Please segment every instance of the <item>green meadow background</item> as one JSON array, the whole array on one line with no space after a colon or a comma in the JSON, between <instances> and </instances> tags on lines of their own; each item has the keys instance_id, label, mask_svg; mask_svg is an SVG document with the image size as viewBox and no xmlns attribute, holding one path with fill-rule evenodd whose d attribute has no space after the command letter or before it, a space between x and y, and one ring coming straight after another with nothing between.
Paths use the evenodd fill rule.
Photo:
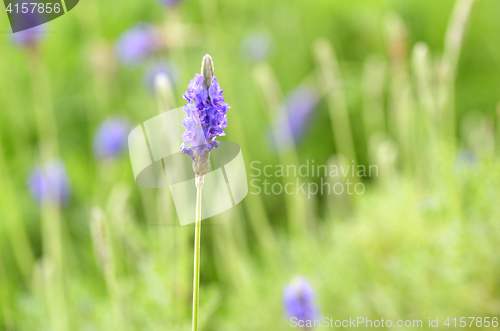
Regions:
<instances>
[{"instance_id":1,"label":"green meadow background","mask_svg":"<svg viewBox=\"0 0 500 331\"><path fill-rule=\"evenodd\" d=\"M343 1L188 0L167 8L154 1L106 1L82 0L74 10L46 25L47 35L34 50L11 44L7 14L0 14L0 330L190 330L191 314L194 225L180 227L169 191L142 188L135 184L127 151L113 162L98 162L92 151L93 137L100 123L111 115L127 116L135 126L159 113L155 95L145 87L143 75L146 65L126 66L117 61L113 46L123 32L142 21L164 28L167 47L154 57L176 64L180 72L173 88L172 108L184 105L182 96L206 53L213 57L216 75L230 106L226 139L240 144L250 181L256 173L249 165L256 160L262 165L300 165L313 160L316 165L378 165L379 174L370 178L325 178L332 184L349 180L365 184L363 195L249 195L233 209L202 222L200 330L290 330L282 304L283 288L298 275L306 276L315 290L321 315L337 319L361 316L376 319L422 319L426 330L428 318L467 317L500 317L500 127L500 2L495 0ZM287 93L304 84L315 87L321 97L304 138L286 148L273 148L271 130ZM38 205L30 195L27 180L33 168L51 157L64 161L72 189L67 207ZM241 51L244 39L254 33L263 33L274 41L273 51L262 61L249 61ZM296 178L269 178L270 183L295 182ZM319 183L320 177L307 177L300 182Z\"/></svg>"}]
</instances>

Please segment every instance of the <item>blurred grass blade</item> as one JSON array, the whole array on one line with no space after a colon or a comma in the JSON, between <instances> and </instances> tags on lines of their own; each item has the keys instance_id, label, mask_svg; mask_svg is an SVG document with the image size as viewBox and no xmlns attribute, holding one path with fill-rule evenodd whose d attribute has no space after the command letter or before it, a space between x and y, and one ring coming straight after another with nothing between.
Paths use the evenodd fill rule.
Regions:
<instances>
[{"instance_id":1,"label":"blurred grass blade","mask_svg":"<svg viewBox=\"0 0 500 331\"><path fill-rule=\"evenodd\" d=\"M446 33L444 46L443 59L448 67L449 71L447 73L451 79L455 79L456 70L460 53L462 46L465 33L468 25L473 4L475 0L457 0L452 12Z\"/></svg>"},{"instance_id":2,"label":"blurred grass blade","mask_svg":"<svg viewBox=\"0 0 500 331\"><path fill-rule=\"evenodd\" d=\"M50 79L45 64L37 51L36 53L30 54L30 77L34 102L33 109L38 131L38 137L41 147L40 151L42 164L43 163L58 155L57 126L51 98L52 94L50 86Z\"/></svg>"},{"instance_id":3,"label":"blurred grass blade","mask_svg":"<svg viewBox=\"0 0 500 331\"><path fill-rule=\"evenodd\" d=\"M386 88L387 66L386 62L382 56L378 54L373 54L368 56L364 63L363 76L363 114L365 130L365 135L367 139L375 132L385 132L385 126L384 95Z\"/></svg>"},{"instance_id":4,"label":"blurred grass blade","mask_svg":"<svg viewBox=\"0 0 500 331\"><path fill-rule=\"evenodd\" d=\"M397 164L398 166L398 147L396 143L388 138L384 133L372 135L369 141L369 160L370 164L377 165L378 169L378 176L373 177L383 185L386 186L391 183L395 182L398 177Z\"/></svg>"},{"instance_id":5,"label":"blurred grass blade","mask_svg":"<svg viewBox=\"0 0 500 331\"><path fill-rule=\"evenodd\" d=\"M343 91L344 85L342 79L338 62L332 44L326 39L317 39L313 45L313 50L317 65L317 73L319 85L322 89L322 93L326 95L329 109L332 128L337 152L343 155L349 160L354 160L354 168L357 164L357 160L349 116L349 114ZM352 179L357 183L357 178Z\"/></svg>"},{"instance_id":6,"label":"blurred grass blade","mask_svg":"<svg viewBox=\"0 0 500 331\"><path fill-rule=\"evenodd\" d=\"M344 176L341 170L339 176L328 176L328 182L330 185L330 190L334 193L328 194L328 198L327 209L330 215L335 219L342 219L348 215L352 207L351 202L350 195L344 193L340 194L334 194L338 191L335 185L340 184L343 188L347 179L351 180L351 172L347 171L348 176L346 177ZM332 169L332 167L342 168L346 169L350 165L348 161L345 156L337 154L330 157L328 161L328 169Z\"/></svg>"},{"instance_id":7,"label":"blurred grass blade","mask_svg":"<svg viewBox=\"0 0 500 331\"><path fill-rule=\"evenodd\" d=\"M9 283L7 278L5 266L3 260L1 250L0 252L0 290L1 288L0 295L0 303L2 307L3 318L4 326L6 331L15 331L13 313L11 305L10 292Z\"/></svg>"},{"instance_id":8,"label":"blurred grass blade","mask_svg":"<svg viewBox=\"0 0 500 331\"><path fill-rule=\"evenodd\" d=\"M497 105L496 110L496 152L498 156L500 153L500 101Z\"/></svg>"},{"instance_id":9,"label":"blurred grass blade","mask_svg":"<svg viewBox=\"0 0 500 331\"><path fill-rule=\"evenodd\" d=\"M113 303L115 314L116 327L123 327L123 317L121 311L121 302L119 292L119 288L115 272L114 253L113 255L112 244L107 221L103 211L99 207L95 207L91 210L90 229L94 253L97 262L102 272L103 272L108 292Z\"/></svg>"},{"instance_id":10,"label":"blurred grass blade","mask_svg":"<svg viewBox=\"0 0 500 331\"><path fill-rule=\"evenodd\" d=\"M265 62L261 62L254 67L254 78L262 93L266 102L267 115L270 123L274 123L283 104L283 95L281 89L274 73L270 65ZM290 229L293 236L303 236L306 229L306 206L304 201L305 197L298 194L286 194L285 199L288 217L290 221ZM285 165L299 165L298 157L293 138L289 125L283 125L281 134L278 134L274 129L273 136L275 139L281 141L277 150L280 164ZM290 179L284 177L283 180L285 181Z\"/></svg>"},{"instance_id":11,"label":"blurred grass blade","mask_svg":"<svg viewBox=\"0 0 500 331\"><path fill-rule=\"evenodd\" d=\"M437 121L438 120L436 110L435 98L433 93L435 91L432 79L432 67L429 46L421 41L414 46L412 54L412 66L415 77L415 83L418 103L425 119L424 124L429 135L435 139L436 139Z\"/></svg>"},{"instance_id":12,"label":"blurred grass blade","mask_svg":"<svg viewBox=\"0 0 500 331\"><path fill-rule=\"evenodd\" d=\"M414 160L417 171L417 177L424 183L428 183L432 175L428 165L435 160L439 153L439 128L438 115L436 107L435 88L432 71L433 67L429 47L424 42L420 42L413 46L411 64L412 62L413 82L415 86L417 111L415 114L414 124L416 133L416 146L419 150L418 157Z\"/></svg>"},{"instance_id":13,"label":"blurred grass blade","mask_svg":"<svg viewBox=\"0 0 500 331\"><path fill-rule=\"evenodd\" d=\"M156 75L154 84L155 84L156 97L158 106L159 113L162 113L171 110L175 108L175 99L174 94L172 89L172 85L167 75L162 73Z\"/></svg>"},{"instance_id":14,"label":"blurred grass blade","mask_svg":"<svg viewBox=\"0 0 500 331\"><path fill-rule=\"evenodd\" d=\"M455 98L455 81L458 61L464 37L468 24L474 0L458 0L455 4L448 25L445 38L443 55L439 67L439 78L437 99L437 103L440 114L440 125L444 136L445 142L449 144L448 148L455 148L455 132L456 122L454 98Z\"/></svg>"},{"instance_id":15,"label":"blurred grass blade","mask_svg":"<svg viewBox=\"0 0 500 331\"><path fill-rule=\"evenodd\" d=\"M16 197L10 175L6 167L2 143L0 141L0 178L2 178L2 188L0 191L0 210L2 210L2 220L11 243L13 253L15 257L21 273L26 284L31 284L32 272L35 260L34 255L19 207L15 197Z\"/></svg>"},{"instance_id":16,"label":"blurred grass blade","mask_svg":"<svg viewBox=\"0 0 500 331\"><path fill-rule=\"evenodd\" d=\"M391 82L389 102L389 131L399 145L400 157L404 169L407 174L413 169L415 162L417 149L415 144L416 134L416 130L414 105L411 82L409 78L408 65L409 37L405 23L398 13L391 13L386 16L385 21L387 33L387 42L390 61L391 77Z\"/></svg>"}]
</instances>

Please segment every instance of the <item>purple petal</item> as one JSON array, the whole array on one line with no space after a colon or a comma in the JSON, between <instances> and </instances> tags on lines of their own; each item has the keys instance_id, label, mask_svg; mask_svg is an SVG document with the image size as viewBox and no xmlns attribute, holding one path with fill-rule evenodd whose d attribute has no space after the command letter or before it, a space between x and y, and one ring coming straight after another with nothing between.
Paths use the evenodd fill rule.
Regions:
<instances>
[{"instance_id":1,"label":"purple petal","mask_svg":"<svg viewBox=\"0 0 500 331\"><path fill-rule=\"evenodd\" d=\"M42 166L37 166L28 178L28 183L31 195L39 203L48 203L58 205L65 205L69 199L70 189L69 179L67 177L66 170L63 163L59 160L52 160Z\"/></svg>"},{"instance_id":2,"label":"purple petal","mask_svg":"<svg viewBox=\"0 0 500 331\"><path fill-rule=\"evenodd\" d=\"M143 61L155 51L158 46L156 32L153 26L145 23L139 23L139 24L128 30L122 34L117 43L116 48L119 59L126 64L135 64Z\"/></svg>"},{"instance_id":3,"label":"purple petal","mask_svg":"<svg viewBox=\"0 0 500 331\"><path fill-rule=\"evenodd\" d=\"M132 128L131 122L127 118L117 117L110 117L100 124L94 137L94 153L99 160L110 159L114 159L121 155L127 146L128 135Z\"/></svg>"}]
</instances>

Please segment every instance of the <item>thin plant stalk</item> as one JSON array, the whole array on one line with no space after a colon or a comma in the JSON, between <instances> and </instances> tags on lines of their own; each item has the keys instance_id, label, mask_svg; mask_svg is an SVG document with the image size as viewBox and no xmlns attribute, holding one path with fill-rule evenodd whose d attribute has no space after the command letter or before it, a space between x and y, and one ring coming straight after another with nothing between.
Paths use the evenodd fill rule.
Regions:
<instances>
[{"instance_id":1,"label":"thin plant stalk","mask_svg":"<svg viewBox=\"0 0 500 331\"><path fill-rule=\"evenodd\" d=\"M405 23L399 14L392 13L386 16L387 38L391 78L388 103L389 107L388 117L389 127L389 131L397 142L401 157L402 163L402 169L409 175L414 169L415 159L417 158L415 144L415 110L413 97L411 92L412 88L408 70L408 54L409 50L408 33Z\"/></svg>"},{"instance_id":2,"label":"thin plant stalk","mask_svg":"<svg viewBox=\"0 0 500 331\"><path fill-rule=\"evenodd\" d=\"M448 145L446 148L455 148L455 127L456 123L454 98L455 88L455 81L459 57L463 42L470 18L471 11L474 4L474 0L460 0L455 3L447 28L444 45L444 49L440 65L438 66L439 72L439 82L437 90L437 105L439 113L441 130Z\"/></svg>"},{"instance_id":3,"label":"thin plant stalk","mask_svg":"<svg viewBox=\"0 0 500 331\"><path fill-rule=\"evenodd\" d=\"M331 215L332 218L340 219L346 216L350 212L351 208L351 203L349 195L343 194L338 195L336 194L328 194L327 212ZM337 154L331 156L328 161L328 166L329 170L332 166L348 167L349 163L345 156L341 154ZM333 188L337 183L343 183L347 179L342 176L328 176L328 181Z\"/></svg>"},{"instance_id":4,"label":"thin plant stalk","mask_svg":"<svg viewBox=\"0 0 500 331\"><path fill-rule=\"evenodd\" d=\"M231 108L224 102L223 91L220 87L214 74L214 65L210 55L206 54L202 59L201 74L197 74L191 81L186 92L183 97L189 102L185 107L186 116L182 121L186 130L182 135L183 142L180 149L182 154L187 154L193 161L192 165L195 176L195 182L197 189L195 225L194 262L192 331L198 331L199 309L199 294L201 235L201 217L202 189L204 181L204 175L210 171L210 163L211 150L219 146L221 142L214 140L218 137L225 134L223 128L227 127L227 120L226 111Z\"/></svg>"},{"instance_id":5,"label":"thin plant stalk","mask_svg":"<svg viewBox=\"0 0 500 331\"><path fill-rule=\"evenodd\" d=\"M221 281L231 289L237 290L241 287L245 287L247 283L249 271L245 269L245 263L249 253L247 246L246 238L243 238L243 230L240 225L229 226L229 221L235 219L242 219L234 214L238 211L231 209L226 212L218 215L218 218L223 224L218 231L213 231L214 250L216 255L215 263L217 263L218 275ZM269 268L277 266L272 264L274 257L270 253L264 254L266 251L262 251L269 264ZM270 247L265 248L270 250Z\"/></svg>"},{"instance_id":6,"label":"thin plant stalk","mask_svg":"<svg viewBox=\"0 0 500 331\"><path fill-rule=\"evenodd\" d=\"M313 52L316 59L317 73L319 85L323 89L322 93L326 96L330 114L333 135L336 143L336 149L338 153L344 155L348 161L353 161L353 167L357 167L357 160L354 141L352 135L348 109L343 91L344 86L335 52L332 44L327 39L317 39L313 46ZM356 184L359 180L355 175L350 179Z\"/></svg>"},{"instance_id":7,"label":"thin plant stalk","mask_svg":"<svg viewBox=\"0 0 500 331\"><path fill-rule=\"evenodd\" d=\"M372 54L364 61L363 82L363 115L365 131L365 135L368 139L372 134L385 131L384 97L384 93L386 89L386 76L387 66L383 57L377 54Z\"/></svg>"},{"instance_id":8,"label":"thin plant stalk","mask_svg":"<svg viewBox=\"0 0 500 331\"><path fill-rule=\"evenodd\" d=\"M185 278L177 273L186 269L182 262L186 261L187 247L187 240L186 231L176 227L173 223L164 222L165 218L174 222L176 217L173 206L174 206L170 189L167 178L166 170L164 161L162 160L163 174L165 181L165 189L158 196L158 205L161 209L159 215L166 215L166 217L158 219L160 224L168 225L172 225L171 235L174 237L171 241L167 240L165 231L159 231L160 249L160 258L167 256L167 251L171 251L172 270L173 277L172 282L168 285L172 287L172 299L174 303L172 313L174 319L174 323L178 326L182 323L182 317L185 312L185 304L176 304L183 298L187 288L186 283L181 280ZM158 113L161 114L175 108L176 103L172 84L167 75L162 73L155 76L155 92L158 109ZM169 141L173 150L178 147L175 142ZM179 173L182 177L185 173ZM182 172L185 169L178 169Z\"/></svg>"},{"instance_id":9,"label":"thin plant stalk","mask_svg":"<svg viewBox=\"0 0 500 331\"><path fill-rule=\"evenodd\" d=\"M9 286L5 268L1 253L0 251L0 286L2 289L2 293L0 293L0 301L2 308L3 317L5 330L15 330L14 323L12 308L10 302Z\"/></svg>"},{"instance_id":10,"label":"thin plant stalk","mask_svg":"<svg viewBox=\"0 0 500 331\"><path fill-rule=\"evenodd\" d=\"M2 222L11 242L12 250L20 271L26 284L30 285L32 278L32 271L35 261L34 254L24 222L22 220L22 215L20 211L18 203L15 198L14 186L8 171L3 149L3 146L0 142L0 176L2 179L2 189L0 192L0 208L6 210L10 207L9 213L5 213Z\"/></svg>"},{"instance_id":11,"label":"thin plant stalk","mask_svg":"<svg viewBox=\"0 0 500 331\"><path fill-rule=\"evenodd\" d=\"M439 139L438 120L434 95L435 85L432 76L432 62L430 50L427 44L420 42L413 47L412 54L412 67L414 75L414 82L416 93L416 102L420 111L415 113L415 118L417 134L416 146L425 146L425 149L419 148L419 157L415 159L417 175L423 183L429 183L434 175L433 172L427 165L438 157L439 153L438 147L439 145Z\"/></svg>"},{"instance_id":12,"label":"thin plant stalk","mask_svg":"<svg viewBox=\"0 0 500 331\"><path fill-rule=\"evenodd\" d=\"M496 118L497 122L496 131L496 140L495 149L498 156L500 153L500 127L499 129L500 123L500 101L497 105L496 110Z\"/></svg>"},{"instance_id":13,"label":"thin plant stalk","mask_svg":"<svg viewBox=\"0 0 500 331\"><path fill-rule=\"evenodd\" d=\"M192 331L198 331L199 305L199 283L200 275L201 235L201 210L202 196L203 180L203 176L196 176L197 197L196 204L196 218L195 229L194 252L194 266L193 289L193 302L192 325Z\"/></svg>"},{"instance_id":14,"label":"thin plant stalk","mask_svg":"<svg viewBox=\"0 0 500 331\"><path fill-rule=\"evenodd\" d=\"M112 302L115 314L116 324L118 327L122 328L123 319L121 305L118 281L116 277L115 268L114 256L112 248L111 235L107 219L103 211L98 207L94 207L91 212L91 219L90 223L91 237L97 262L103 274L107 289Z\"/></svg>"},{"instance_id":15,"label":"thin plant stalk","mask_svg":"<svg viewBox=\"0 0 500 331\"><path fill-rule=\"evenodd\" d=\"M59 205L52 205L44 198L41 204L41 229L43 241L43 253L53 264L54 269L48 278L46 291L50 299L54 329L69 330L69 324L64 281L67 274L64 267L66 258L71 255L69 242L63 240L63 217ZM50 79L47 69L37 48L36 52L28 53L33 97L34 101L34 114L37 127L40 149L40 157L42 165L58 155L57 123L51 98Z\"/></svg>"},{"instance_id":16,"label":"thin plant stalk","mask_svg":"<svg viewBox=\"0 0 500 331\"><path fill-rule=\"evenodd\" d=\"M268 115L270 123L274 122L283 103L283 95L276 77L270 65L266 61L255 66L253 73L256 83L260 88L266 104L269 109ZM304 199L301 195L296 194L290 195L286 194L285 199L288 217L290 220L290 232L295 237L299 237L303 235L307 229L306 223L307 215L306 207ZM277 148L278 156L281 164L290 165L299 165L299 159L289 126L284 125L282 134L281 135L274 132L274 138L282 141L284 148ZM283 178L285 186L289 179ZM297 178L300 184L300 178Z\"/></svg>"}]
</instances>

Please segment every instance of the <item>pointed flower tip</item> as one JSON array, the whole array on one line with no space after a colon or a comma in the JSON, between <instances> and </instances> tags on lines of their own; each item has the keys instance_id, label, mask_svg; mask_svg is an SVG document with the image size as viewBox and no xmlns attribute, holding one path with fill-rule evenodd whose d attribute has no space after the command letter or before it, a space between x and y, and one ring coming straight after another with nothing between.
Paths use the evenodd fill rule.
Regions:
<instances>
[{"instance_id":1,"label":"pointed flower tip","mask_svg":"<svg viewBox=\"0 0 500 331\"><path fill-rule=\"evenodd\" d=\"M206 54L204 57L202 62L201 73L203 77L203 80L205 88L208 89L210 86L212 82L214 75L214 67L212 59L210 55Z\"/></svg>"}]
</instances>

